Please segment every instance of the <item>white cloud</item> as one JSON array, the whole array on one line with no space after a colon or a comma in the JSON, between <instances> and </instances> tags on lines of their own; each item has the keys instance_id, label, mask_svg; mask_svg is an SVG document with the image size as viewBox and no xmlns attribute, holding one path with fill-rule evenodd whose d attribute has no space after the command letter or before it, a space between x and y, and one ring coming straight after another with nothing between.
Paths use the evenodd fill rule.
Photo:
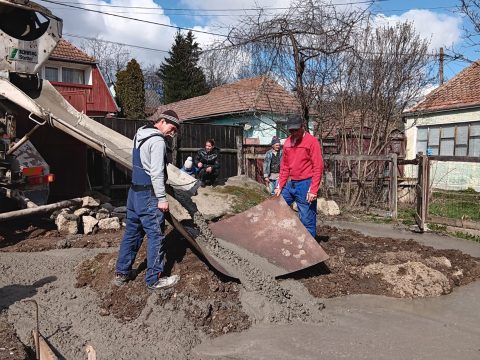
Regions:
<instances>
[{"instance_id":1,"label":"white cloud","mask_svg":"<svg viewBox=\"0 0 480 360\"><path fill-rule=\"evenodd\" d=\"M88 37L97 37L105 40L157 49L169 50L176 32L175 28L165 27L92 12L55 5L38 1L42 5L50 9L53 14L63 19L63 34L71 34ZM117 6L130 6L156 8L151 10L121 8L108 6L74 5L81 7L120 15L168 25L175 25L169 17L165 15L163 9L152 0L117 0L113 4ZM160 63L166 55L165 53L148 51L129 47L132 57L145 64ZM110 5L109 3L99 0L84 0L86 4ZM68 38L73 42L78 44L83 40L75 38Z\"/></svg>"},{"instance_id":2,"label":"white cloud","mask_svg":"<svg viewBox=\"0 0 480 360\"><path fill-rule=\"evenodd\" d=\"M398 16L396 15L391 16L377 15L374 20L378 24L393 24L407 21L412 22L417 32L424 38L430 41L429 46L431 50L437 50L441 47L445 47L453 45L461 41L461 28L462 18L445 14L437 13L427 10L422 10L412 9Z\"/></svg>"}]
</instances>

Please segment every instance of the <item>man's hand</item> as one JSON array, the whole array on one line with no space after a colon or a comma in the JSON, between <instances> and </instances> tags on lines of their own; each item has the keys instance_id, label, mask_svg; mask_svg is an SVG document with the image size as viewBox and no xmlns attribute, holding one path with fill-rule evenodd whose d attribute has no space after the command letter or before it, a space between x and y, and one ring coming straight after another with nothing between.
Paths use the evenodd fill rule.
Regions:
<instances>
[{"instance_id":1,"label":"man's hand","mask_svg":"<svg viewBox=\"0 0 480 360\"><path fill-rule=\"evenodd\" d=\"M207 167L206 170L207 173L211 173L212 171L212 167Z\"/></svg>"},{"instance_id":2,"label":"man's hand","mask_svg":"<svg viewBox=\"0 0 480 360\"><path fill-rule=\"evenodd\" d=\"M275 188L274 192L275 196L278 196L276 197L280 196L281 192L281 189L279 188Z\"/></svg>"},{"instance_id":3,"label":"man's hand","mask_svg":"<svg viewBox=\"0 0 480 360\"><path fill-rule=\"evenodd\" d=\"M159 202L158 205L158 209L160 209L160 211L164 212L168 212L169 210L169 203L167 202Z\"/></svg>"},{"instance_id":4,"label":"man's hand","mask_svg":"<svg viewBox=\"0 0 480 360\"><path fill-rule=\"evenodd\" d=\"M309 204L313 202L317 197L317 194L309 192L308 191L306 199Z\"/></svg>"},{"instance_id":5,"label":"man's hand","mask_svg":"<svg viewBox=\"0 0 480 360\"><path fill-rule=\"evenodd\" d=\"M202 168L203 167L203 163L199 162L197 165L198 168Z\"/></svg>"}]
</instances>

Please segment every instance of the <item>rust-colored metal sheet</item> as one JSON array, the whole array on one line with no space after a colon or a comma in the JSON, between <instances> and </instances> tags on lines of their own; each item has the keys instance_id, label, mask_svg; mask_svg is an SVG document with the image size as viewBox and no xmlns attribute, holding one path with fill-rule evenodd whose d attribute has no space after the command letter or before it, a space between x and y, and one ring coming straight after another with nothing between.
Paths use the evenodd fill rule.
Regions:
<instances>
[{"instance_id":1,"label":"rust-colored metal sheet","mask_svg":"<svg viewBox=\"0 0 480 360\"><path fill-rule=\"evenodd\" d=\"M298 216L286 203L282 197L273 197L244 212L222 221L208 225L216 237L233 244L265 259L274 266L270 269L273 276L283 275L303 269L327 260L328 256L323 249L311 235L299 220Z\"/></svg>"}]
</instances>

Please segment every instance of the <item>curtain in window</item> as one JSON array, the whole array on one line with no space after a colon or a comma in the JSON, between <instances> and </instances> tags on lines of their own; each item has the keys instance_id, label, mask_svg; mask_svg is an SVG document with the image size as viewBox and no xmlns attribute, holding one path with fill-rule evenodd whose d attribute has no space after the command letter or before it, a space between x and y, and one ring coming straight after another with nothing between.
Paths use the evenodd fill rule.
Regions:
<instances>
[{"instance_id":1,"label":"curtain in window","mask_svg":"<svg viewBox=\"0 0 480 360\"><path fill-rule=\"evenodd\" d=\"M45 79L51 81L55 81L56 83L59 79L58 78L59 72L58 68L50 67L45 67Z\"/></svg>"},{"instance_id":2,"label":"curtain in window","mask_svg":"<svg viewBox=\"0 0 480 360\"><path fill-rule=\"evenodd\" d=\"M68 68L64 67L63 69L62 67L62 82L66 83L85 84L84 77L84 72L83 70Z\"/></svg>"}]
</instances>

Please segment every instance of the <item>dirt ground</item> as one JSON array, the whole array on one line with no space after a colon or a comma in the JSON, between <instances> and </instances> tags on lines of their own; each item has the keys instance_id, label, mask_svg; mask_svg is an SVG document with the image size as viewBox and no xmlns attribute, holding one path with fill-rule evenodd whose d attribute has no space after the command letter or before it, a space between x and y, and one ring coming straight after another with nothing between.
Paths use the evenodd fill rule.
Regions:
<instances>
[{"instance_id":1,"label":"dirt ground","mask_svg":"<svg viewBox=\"0 0 480 360\"><path fill-rule=\"evenodd\" d=\"M141 249L135 265L137 272L136 278L120 289L111 284L118 246L123 232L98 233L93 235L62 236L58 234L49 221L38 220L33 223L26 222L0 226L0 253L42 252L53 249L85 248L100 249L97 255L80 262L75 267L76 280L74 287L79 290L92 288L98 299L98 318L113 318L124 324L145 316L145 312L159 307L185 318L198 335L198 340L192 341L191 346L204 338L212 338L231 332L240 332L250 327L253 321L242 307L241 297L242 285L237 282L223 276L207 265L196 255L174 229L168 232L167 271L181 276L181 280L177 287L166 291L152 299L144 284L145 262L145 246ZM318 241L331 257L327 262L294 274L289 277L299 280L313 296L322 299L354 294L369 294L411 298L446 295L458 287L474 281L480 277L480 260L455 250L437 250L410 240L398 240L387 238L372 238L351 230L341 230L328 226L318 226ZM5 315L5 305L0 300L0 358L13 359L28 358L29 354L15 335L14 328Z\"/></svg>"}]
</instances>

